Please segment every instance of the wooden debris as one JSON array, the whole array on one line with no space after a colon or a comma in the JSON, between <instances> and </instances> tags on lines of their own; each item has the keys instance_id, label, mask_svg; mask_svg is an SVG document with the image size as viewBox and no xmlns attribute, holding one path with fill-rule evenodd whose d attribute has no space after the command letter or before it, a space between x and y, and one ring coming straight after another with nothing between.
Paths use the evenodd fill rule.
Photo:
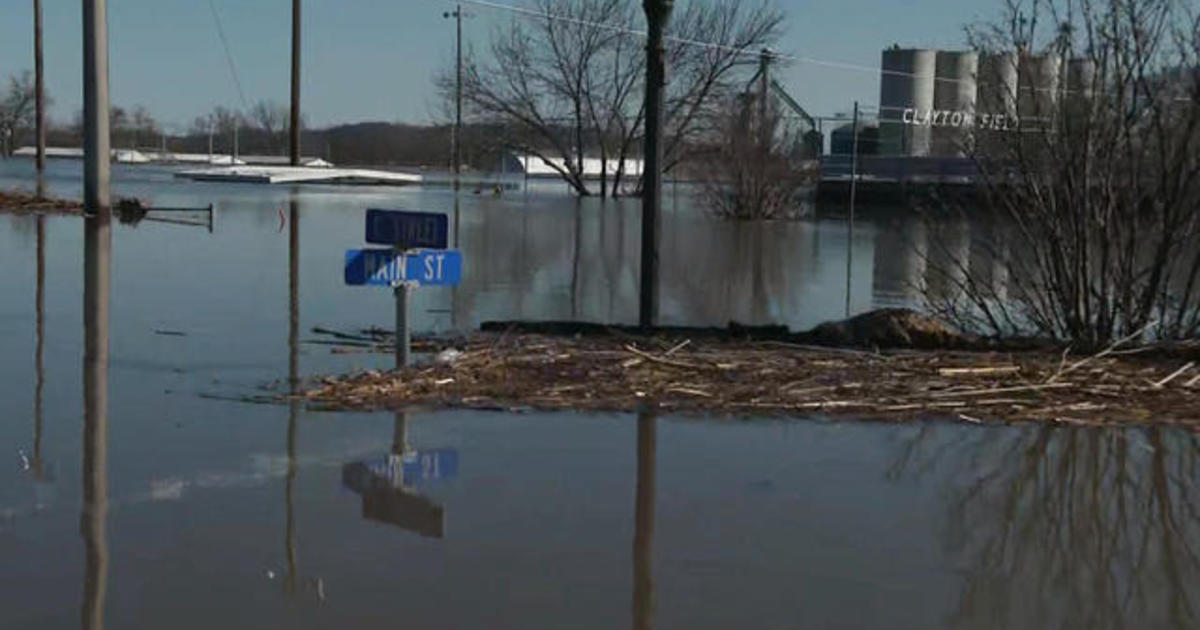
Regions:
<instances>
[{"instance_id":1,"label":"wooden debris","mask_svg":"<svg viewBox=\"0 0 1200 630\"><path fill-rule=\"evenodd\" d=\"M1169 383L1189 370L1194 366L1194 362L1188 362L1188 363L1161 380L1153 384L1153 387L1160 388L1164 387Z\"/></svg>"},{"instance_id":2,"label":"wooden debris","mask_svg":"<svg viewBox=\"0 0 1200 630\"><path fill-rule=\"evenodd\" d=\"M1004 365L1002 366L960 367L939 368L937 373L941 376L980 376L1004 374L1014 374L1020 372L1020 366L1012 365Z\"/></svg>"},{"instance_id":3,"label":"wooden debris","mask_svg":"<svg viewBox=\"0 0 1200 630\"><path fill-rule=\"evenodd\" d=\"M711 339L638 338L627 334L559 337L505 331L442 342L463 352L453 363L430 363L392 372L373 372L316 380L304 393L310 407L322 409L369 409L448 406L481 409L564 409L629 412L647 405L677 413L730 413L764 415L850 415L863 419L894 420L933 416L968 421L1025 421L1096 425L1135 423L1177 424L1200 427L1200 398L1194 395L1199 376L1178 387L1165 387L1188 372L1171 364L1172 375L1161 379L1167 359L1152 353L1135 355L1097 354L1068 365L1059 350L1009 353L906 351L883 354L833 351L787 344Z\"/></svg>"}]
</instances>

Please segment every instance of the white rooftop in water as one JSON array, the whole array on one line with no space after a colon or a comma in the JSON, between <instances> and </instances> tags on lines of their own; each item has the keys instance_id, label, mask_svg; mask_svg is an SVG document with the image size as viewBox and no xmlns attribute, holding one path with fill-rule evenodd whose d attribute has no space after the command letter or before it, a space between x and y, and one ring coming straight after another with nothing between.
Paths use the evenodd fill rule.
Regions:
<instances>
[{"instance_id":1,"label":"white rooftop in water","mask_svg":"<svg viewBox=\"0 0 1200 630\"><path fill-rule=\"evenodd\" d=\"M422 176L413 174L365 169L355 169L320 167L233 166L228 167L188 170L176 172L175 176L196 181L212 181L281 184L290 183L385 185L409 185L422 183Z\"/></svg>"}]
</instances>

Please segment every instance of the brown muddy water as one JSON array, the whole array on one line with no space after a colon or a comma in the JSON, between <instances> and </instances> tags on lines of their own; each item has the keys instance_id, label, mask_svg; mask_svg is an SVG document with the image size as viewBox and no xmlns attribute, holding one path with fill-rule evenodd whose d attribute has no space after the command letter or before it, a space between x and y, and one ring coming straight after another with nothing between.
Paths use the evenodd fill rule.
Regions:
<instances>
[{"instance_id":1,"label":"brown muddy water","mask_svg":"<svg viewBox=\"0 0 1200 630\"><path fill-rule=\"evenodd\" d=\"M367 206L453 212L450 190L287 188L181 183L163 168L118 169L114 188L166 206L216 205L215 230L165 223L113 226L110 358L106 399L83 395L83 220L73 217L0 217L0 462L0 605L2 628L305 628L399 626L425 628L1192 628L1200 626L1200 436L1179 430L977 426L947 423L868 424L813 418L792 421L558 413L512 415L462 411L401 414L313 413L296 406L253 405L225 400L279 380L388 365L388 356L334 354L310 340L312 326L347 329L392 323L389 291L341 286L343 249L362 246L362 216ZM841 220L734 226L705 219L679 195L665 219L663 320L670 324L779 323L800 329L844 315L847 251L852 252L852 310L908 302L925 273L915 250L929 237L913 220L862 221L851 242ZM417 292L417 327L429 333L471 328L486 319L566 319L626 323L636 319L637 204L574 200L546 185L496 198L466 194L460 203L460 246L467 260L462 287ZM58 195L78 194L78 164L53 161L50 186ZM29 161L0 162L0 187L31 187ZM950 248L970 248L970 229L958 229Z\"/></svg>"}]
</instances>

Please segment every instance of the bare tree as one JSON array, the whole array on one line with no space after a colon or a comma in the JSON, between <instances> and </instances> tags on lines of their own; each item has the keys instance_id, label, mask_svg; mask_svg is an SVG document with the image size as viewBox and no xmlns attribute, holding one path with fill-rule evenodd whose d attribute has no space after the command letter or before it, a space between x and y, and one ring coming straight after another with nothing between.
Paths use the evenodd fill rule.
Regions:
<instances>
[{"instance_id":1,"label":"bare tree","mask_svg":"<svg viewBox=\"0 0 1200 630\"><path fill-rule=\"evenodd\" d=\"M794 218L801 212L805 184L811 183L815 175L807 154L803 127L789 125L773 102L760 103L760 95L745 92L714 116L713 134L703 140L707 148L698 160L705 175L700 186L700 201L716 216L735 219L771 219Z\"/></svg>"},{"instance_id":2,"label":"bare tree","mask_svg":"<svg viewBox=\"0 0 1200 630\"><path fill-rule=\"evenodd\" d=\"M967 326L999 334L1028 332L1094 346L1147 329L1163 338L1195 337L1200 331L1200 20L1194 2L1171 0L1008 0L1005 21L974 32L976 42L987 52L1017 51L1021 60L1037 52L1063 69L1060 82L1024 82L1007 98L1017 105L1020 121L1014 132L977 131L974 154L982 179L979 210L1003 229L1004 238L978 243L1007 266L1007 295L961 259L939 272L955 284L954 300L937 299L931 306Z\"/></svg>"},{"instance_id":3,"label":"bare tree","mask_svg":"<svg viewBox=\"0 0 1200 630\"><path fill-rule=\"evenodd\" d=\"M290 125L290 112L288 108L273 101L264 100L256 103L250 111L251 118L260 130L266 135L273 152L277 146L283 146L281 142L277 145L277 141L281 141L288 133Z\"/></svg>"},{"instance_id":4,"label":"bare tree","mask_svg":"<svg viewBox=\"0 0 1200 630\"><path fill-rule=\"evenodd\" d=\"M2 155L8 156L12 154L18 131L31 128L33 124L35 95L35 90L32 72L25 71L19 75L10 76L8 88L0 102L0 145L3 149Z\"/></svg>"},{"instance_id":5,"label":"bare tree","mask_svg":"<svg viewBox=\"0 0 1200 630\"><path fill-rule=\"evenodd\" d=\"M549 165L580 195L592 194L585 175L585 159L591 155L600 157L601 194L618 193L641 134L643 118L644 40L639 33L640 6L631 0L535 0L534 17L523 16L493 33L485 61L469 55L464 67L464 96L476 118L505 128L507 145ZM678 163L688 140L698 134L705 112L721 99L735 70L755 64L757 51L778 38L784 16L764 2L752 5L731 0L690 3L673 21L668 53L671 74L665 116L668 133L665 166L668 170ZM437 81L445 94L453 94L453 76L445 73Z\"/></svg>"}]
</instances>

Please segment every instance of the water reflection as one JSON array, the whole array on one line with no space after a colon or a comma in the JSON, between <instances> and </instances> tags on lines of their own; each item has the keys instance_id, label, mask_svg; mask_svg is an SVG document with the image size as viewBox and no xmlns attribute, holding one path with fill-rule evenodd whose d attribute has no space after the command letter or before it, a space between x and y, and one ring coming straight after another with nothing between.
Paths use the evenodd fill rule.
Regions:
<instances>
[{"instance_id":1,"label":"water reflection","mask_svg":"<svg viewBox=\"0 0 1200 630\"><path fill-rule=\"evenodd\" d=\"M936 469L939 477L964 480L948 489L945 544L964 569L964 585L950 620L955 627L972 628L1195 628L1200 621L1200 559L1196 541L1200 540L1200 490L1196 483L1200 469L1200 436L1162 428L1122 431L1076 430L1043 426L1022 431L983 430L950 436L929 426L904 443L893 470L896 475L923 475Z\"/></svg>"},{"instance_id":2,"label":"water reflection","mask_svg":"<svg viewBox=\"0 0 1200 630\"><path fill-rule=\"evenodd\" d=\"M456 473L457 459L454 455L453 469L439 455L418 454L409 445L407 431L409 417L406 411L395 411L393 442L390 454L382 459L348 463L342 467L342 485L361 496L361 512L362 518L392 525L425 537L443 538L445 534L445 511L442 506L415 492L415 484L422 479L447 477Z\"/></svg>"},{"instance_id":3,"label":"water reflection","mask_svg":"<svg viewBox=\"0 0 1200 630\"><path fill-rule=\"evenodd\" d=\"M80 520L80 527L85 549L84 593L81 614L82 628L98 630L103 628L107 586L109 554L106 527L108 507L107 435L108 409L109 313L109 292L111 249L111 215L107 212L101 211L85 217L84 260L84 347L83 358L84 406L83 457L83 502Z\"/></svg>"},{"instance_id":4,"label":"water reflection","mask_svg":"<svg viewBox=\"0 0 1200 630\"><path fill-rule=\"evenodd\" d=\"M654 607L653 584L653 544L655 515L657 418L652 412L639 412L637 424L637 477L635 508L635 530L633 544L633 592L632 613L634 630L650 630L653 625Z\"/></svg>"},{"instance_id":5,"label":"water reflection","mask_svg":"<svg viewBox=\"0 0 1200 630\"><path fill-rule=\"evenodd\" d=\"M299 301L300 281L299 263L300 257L300 231L298 202L294 195L289 203L288 226L288 277L289 281L288 304L288 380L289 394L286 439L286 468L284 488L285 498L285 554L286 570L282 586L286 594L295 596L299 573L297 548L295 492L298 469L297 455L298 423L301 401L297 396L300 388L299 355L299 337L300 315ZM318 600L323 600L323 582L316 580Z\"/></svg>"},{"instance_id":6,"label":"water reflection","mask_svg":"<svg viewBox=\"0 0 1200 630\"><path fill-rule=\"evenodd\" d=\"M963 299L963 283L984 278L1002 295L1009 281L993 244L998 230L971 220L930 219L912 213L890 212L866 216L849 241L844 223L836 220L773 222L719 222L689 212L671 216L663 234L661 315L664 324L722 326L732 321L755 325L782 324L798 330L843 317L848 258L853 260L850 271L851 312L890 306L920 307L927 298L938 303ZM622 200L562 200L552 208L505 199L486 199L463 211L461 243L469 268L454 295L454 328L469 328L486 319L567 320L628 324L637 322L639 215Z\"/></svg>"},{"instance_id":7,"label":"water reflection","mask_svg":"<svg viewBox=\"0 0 1200 630\"><path fill-rule=\"evenodd\" d=\"M43 402L45 379L44 359L45 337L45 301L46 233L45 216L39 215L36 219L36 245L35 336L35 373L33 446L28 468L36 484L40 484L53 481L50 467L45 458L43 450L44 421ZM39 496L38 509L43 505Z\"/></svg>"}]
</instances>

